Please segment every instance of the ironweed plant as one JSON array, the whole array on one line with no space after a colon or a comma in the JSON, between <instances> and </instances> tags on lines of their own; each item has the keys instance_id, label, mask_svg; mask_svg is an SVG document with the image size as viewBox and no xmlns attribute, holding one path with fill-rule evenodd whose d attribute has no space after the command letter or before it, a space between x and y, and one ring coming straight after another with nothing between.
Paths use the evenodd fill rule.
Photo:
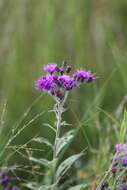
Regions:
<instances>
[{"instance_id":1,"label":"ironweed plant","mask_svg":"<svg viewBox=\"0 0 127 190\"><path fill-rule=\"evenodd\" d=\"M114 156L113 159L112 163L99 185L98 184L97 190L109 190L109 189L113 190L117 189L118 190L127 190L127 158L127 144L116 144L115 149L116 147L116 151Z\"/></svg>"},{"instance_id":2,"label":"ironweed plant","mask_svg":"<svg viewBox=\"0 0 127 190\"><path fill-rule=\"evenodd\" d=\"M83 70L85 69L80 69L75 72L71 73L74 69L73 66L69 65L65 60L63 63L59 64L54 63L50 63L44 66L43 70L47 72L48 73L42 76L37 80L35 84L35 88L39 90L45 91L55 100L55 104L53 110L55 114L56 118L55 127L48 125L55 133L55 138L53 146L47 139L40 137L35 138L34 140L39 142L44 143L50 146L52 150L52 159L51 161L44 159L38 159L34 157L31 156L30 159L31 161L36 162L43 165L49 169L50 169L51 173L51 184L49 185L46 184L38 186L38 184L34 183L30 183L26 184L27 187L31 189L38 190L56 190L61 179L76 160L81 157L84 153L82 152L78 154L76 154L67 158L61 163L59 162L59 158L62 151L70 142L74 136L74 130L69 131L61 137L61 127L65 125L69 125L69 124L62 120L62 115L65 110L64 106L70 92L71 91L75 88L80 88L81 84L85 84L91 82L95 80L95 76L89 71ZM79 190L87 185L78 185L76 186L71 188L71 190L76 189L74 190Z\"/></svg>"},{"instance_id":3,"label":"ironweed plant","mask_svg":"<svg viewBox=\"0 0 127 190\"><path fill-rule=\"evenodd\" d=\"M117 138L119 142L119 144L116 144L115 147L115 152L113 156L112 161L110 165L108 170L107 170L102 178L99 183L96 190L127 190L127 144L125 143L126 139L126 135L127 129L126 130L127 118L127 112L125 109L124 114L124 116L121 123L120 128L120 130L118 134L117 133Z\"/></svg>"}]
</instances>

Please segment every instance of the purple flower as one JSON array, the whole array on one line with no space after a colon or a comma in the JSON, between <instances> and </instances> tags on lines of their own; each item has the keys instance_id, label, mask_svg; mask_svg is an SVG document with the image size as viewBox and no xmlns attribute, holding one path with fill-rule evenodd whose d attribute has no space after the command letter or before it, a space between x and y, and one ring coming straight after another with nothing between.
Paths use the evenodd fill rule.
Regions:
<instances>
[{"instance_id":1,"label":"purple flower","mask_svg":"<svg viewBox=\"0 0 127 190\"><path fill-rule=\"evenodd\" d=\"M16 186L14 186L10 189L13 190L18 190L20 189Z\"/></svg>"},{"instance_id":2,"label":"purple flower","mask_svg":"<svg viewBox=\"0 0 127 190\"><path fill-rule=\"evenodd\" d=\"M69 73L72 71L73 67L71 66L67 66L66 72Z\"/></svg>"},{"instance_id":3,"label":"purple flower","mask_svg":"<svg viewBox=\"0 0 127 190\"><path fill-rule=\"evenodd\" d=\"M5 176L5 177L0 179L0 184L3 185L7 184L10 180L11 179L7 176Z\"/></svg>"},{"instance_id":4,"label":"purple flower","mask_svg":"<svg viewBox=\"0 0 127 190\"><path fill-rule=\"evenodd\" d=\"M127 150L127 144L122 144L124 145L118 144L117 143L115 147L116 149L117 154L118 153L122 152L126 152Z\"/></svg>"},{"instance_id":5,"label":"purple flower","mask_svg":"<svg viewBox=\"0 0 127 190\"><path fill-rule=\"evenodd\" d=\"M0 172L0 178L4 177L6 175L2 172Z\"/></svg>"},{"instance_id":6,"label":"purple flower","mask_svg":"<svg viewBox=\"0 0 127 190\"><path fill-rule=\"evenodd\" d=\"M121 190L127 190L127 187L124 185L120 185L122 186L118 189Z\"/></svg>"},{"instance_id":7,"label":"purple flower","mask_svg":"<svg viewBox=\"0 0 127 190\"><path fill-rule=\"evenodd\" d=\"M116 147L116 152L119 153L121 152L122 148L120 144L116 144L115 149Z\"/></svg>"},{"instance_id":8,"label":"purple flower","mask_svg":"<svg viewBox=\"0 0 127 190\"><path fill-rule=\"evenodd\" d=\"M123 182L124 178L122 177L118 177L116 180L116 184L119 184Z\"/></svg>"},{"instance_id":9,"label":"purple flower","mask_svg":"<svg viewBox=\"0 0 127 190\"><path fill-rule=\"evenodd\" d=\"M56 63L51 63L47 64L44 68L45 71L49 72L49 74L42 76L37 80L35 84L35 88L41 90L46 91L51 94L56 96L61 99L62 99L65 94L65 91L69 91L75 88L79 87L82 82L90 82L95 79L93 75L88 71L82 70L81 69L79 70L71 76L69 74L73 68L72 66L68 65L67 66L67 62L63 62L62 66L60 67L58 67ZM52 73L56 71L58 72L55 74Z\"/></svg>"},{"instance_id":10,"label":"purple flower","mask_svg":"<svg viewBox=\"0 0 127 190\"><path fill-rule=\"evenodd\" d=\"M58 73L59 71L62 76L64 73L64 69L60 68L58 68Z\"/></svg>"},{"instance_id":11,"label":"purple flower","mask_svg":"<svg viewBox=\"0 0 127 190\"><path fill-rule=\"evenodd\" d=\"M52 81L54 80L53 77L55 76L51 75L47 74L48 75L43 76L38 80L37 80L35 84L35 88L38 89L46 91L49 91L53 88L55 88L55 83Z\"/></svg>"},{"instance_id":12,"label":"purple flower","mask_svg":"<svg viewBox=\"0 0 127 190\"><path fill-rule=\"evenodd\" d=\"M55 63L48 63L43 69L43 70L48 72L52 74L53 72L57 70L57 64Z\"/></svg>"},{"instance_id":13,"label":"purple flower","mask_svg":"<svg viewBox=\"0 0 127 190\"><path fill-rule=\"evenodd\" d=\"M94 76L88 71L83 70L79 70L75 73L74 73L73 77L78 81L82 82L86 81L84 82L90 82L94 80Z\"/></svg>"},{"instance_id":14,"label":"purple flower","mask_svg":"<svg viewBox=\"0 0 127 190\"><path fill-rule=\"evenodd\" d=\"M127 148L127 144L122 145L120 144L116 144L115 149L116 147L116 153L115 160L117 163L120 159L122 162L122 167L123 167L127 166L127 153L126 155Z\"/></svg>"},{"instance_id":15,"label":"purple flower","mask_svg":"<svg viewBox=\"0 0 127 190\"><path fill-rule=\"evenodd\" d=\"M10 187L6 187L2 190L12 190L12 188Z\"/></svg>"},{"instance_id":16,"label":"purple flower","mask_svg":"<svg viewBox=\"0 0 127 190\"><path fill-rule=\"evenodd\" d=\"M123 147L123 151L127 151L127 144L124 144Z\"/></svg>"},{"instance_id":17,"label":"purple flower","mask_svg":"<svg viewBox=\"0 0 127 190\"><path fill-rule=\"evenodd\" d=\"M63 89L68 91L73 89L74 87L78 87L78 85L76 81L75 82L74 78L67 75L62 75L59 79L59 80L61 83L61 85Z\"/></svg>"},{"instance_id":18,"label":"purple flower","mask_svg":"<svg viewBox=\"0 0 127 190\"><path fill-rule=\"evenodd\" d=\"M127 166L127 155L124 155L122 159L123 160L122 165L123 167Z\"/></svg>"}]
</instances>

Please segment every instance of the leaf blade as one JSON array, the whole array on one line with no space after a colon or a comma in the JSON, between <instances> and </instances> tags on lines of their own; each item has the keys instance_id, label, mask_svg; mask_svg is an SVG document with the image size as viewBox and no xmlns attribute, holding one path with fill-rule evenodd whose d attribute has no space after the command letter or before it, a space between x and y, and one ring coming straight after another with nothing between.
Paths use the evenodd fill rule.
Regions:
<instances>
[{"instance_id":1,"label":"leaf blade","mask_svg":"<svg viewBox=\"0 0 127 190\"><path fill-rule=\"evenodd\" d=\"M63 161L59 166L56 172L56 179L60 179L67 171L77 159L79 159L82 155L83 157L84 153L78 153L80 154L76 154L72 156L71 156Z\"/></svg>"},{"instance_id":2,"label":"leaf blade","mask_svg":"<svg viewBox=\"0 0 127 190\"><path fill-rule=\"evenodd\" d=\"M58 155L61 151L64 147L65 149L66 144L67 146L69 142L73 139L74 135L74 130L72 130L70 131L64 135L64 136L58 139L56 150L56 154L58 157Z\"/></svg>"},{"instance_id":3,"label":"leaf blade","mask_svg":"<svg viewBox=\"0 0 127 190\"><path fill-rule=\"evenodd\" d=\"M33 157L29 157L30 160L39 164L41 164L51 169L52 167L52 166L51 162L45 159L38 159Z\"/></svg>"},{"instance_id":4,"label":"leaf blade","mask_svg":"<svg viewBox=\"0 0 127 190\"><path fill-rule=\"evenodd\" d=\"M54 147L52 145L46 138L42 137L36 137L38 138L34 138L33 141L40 143L42 143L46 144L46 145L51 147L52 148Z\"/></svg>"},{"instance_id":5,"label":"leaf blade","mask_svg":"<svg viewBox=\"0 0 127 190\"><path fill-rule=\"evenodd\" d=\"M77 185L68 189L69 190L82 190L83 187L83 189L88 186L85 184L79 184L81 185Z\"/></svg>"}]
</instances>

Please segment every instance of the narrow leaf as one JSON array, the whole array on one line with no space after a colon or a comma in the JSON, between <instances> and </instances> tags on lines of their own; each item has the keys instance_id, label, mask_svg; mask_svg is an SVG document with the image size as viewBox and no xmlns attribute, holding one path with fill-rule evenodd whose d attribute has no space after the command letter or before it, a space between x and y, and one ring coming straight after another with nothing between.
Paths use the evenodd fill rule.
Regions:
<instances>
[{"instance_id":1,"label":"narrow leaf","mask_svg":"<svg viewBox=\"0 0 127 190\"><path fill-rule=\"evenodd\" d=\"M69 143L74 136L74 130L72 130L70 131L63 136L64 137L59 138L57 142L56 152L57 156L63 148Z\"/></svg>"},{"instance_id":2,"label":"narrow leaf","mask_svg":"<svg viewBox=\"0 0 127 190\"><path fill-rule=\"evenodd\" d=\"M65 121L64 121L60 124L64 126L69 126L73 124L70 124Z\"/></svg>"},{"instance_id":3,"label":"narrow leaf","mask_svg":"<svg viewBox=\"0 0 127 190\"><path fill-rule=\"evenodd\" d=\"M126 135L127 130L126 125L127 127L127 110L125 110L124 113L124 117L121 124L120 129L120 138L119 136L120 140L120 143L124 143Z\"/></svg>"},{"instance_id":4,"label":"narrow leaf","mask_svg":"<svg viewBox=\"0 0 127 190\"><path fill-rule=\"evenodd\" d=\"M37 183L31 182L29 183L23 184L24 186L32 190L38 190L38 186Z\"/></svg>"},{"instance_id":5,"label":"narrow leaf","mask_svg":"<svg viewBox=\"0 0 127 190\"><path fill-rule=\"evenodd\" d=\"M33 182L29 183L23 185L32 190L51 190L52 187L53 189L53 185L48 186L46 185L40 185L40 186L36 183Z\"/></svg>"},{"instance_id":6,"label":"narrow leaf","mask_svg":"<svg viewBox=\"0 0 127 190\"><path fill-rule=\"evenodd\" d=\"M85 154L81 153L80 154L76 154L68 158L61 163L57 170L56 174L56 178L58 179L63 176L72 165L74 162L82 156Z\"/></svg>"},{"instance_id":7,"label":"narrow leaf","mask_svg":"<svg viewBox=\"0 0 127 190\"><path fill-rule=\"evenodd\" d=\"M33 157L29 157L30 160L39 164L41 164L51 169L52 167L51 162L45 159L38 159Z\"/></svg>"},{"instance_id":8,"label":"narrow leaf","mask_svg":"<svg viewBox=\"0 0 127 190\"><path fill-rule=\"evenodd\" d=\"M56 129L49 124L46 123L44 124L43 125L50 128L51 130L52 128L52 132L53 130L56 134Z\"/></svg>"},{"instance_id":9,"label":"narrow leaf","mask_svg":"<svg viewBox=\"0 0 127 190\"><path fill-rule=\"evenodd\" d=\"M82 185L77 185L68 189L69 190L84 190L84 188L88 185L84 184L80 184Z\"/></svg>"},{"instance_id":10,"label":"narrow leaf","mask_svg":"<svg viewBox=\"0 0 127 190\"><path fill-rule=\"evenodd\" d=\"M37 190L49 190L53 189L54 185L48 185L50 186L45 185L43 186L39 186L41 187Z\"/></svg>"},{"instance_id":11,"label":"narrow leaf","mask_svg":"<svg viewBox=\"0 0 127 190\"><path fill-rule=\"evenodd\" d=\"M53 148L51 143L46 139L42 137L39 137L32 139L37 142L46 144L46 145L51 147L52 148Z\"/></svg>"}]
</instances>

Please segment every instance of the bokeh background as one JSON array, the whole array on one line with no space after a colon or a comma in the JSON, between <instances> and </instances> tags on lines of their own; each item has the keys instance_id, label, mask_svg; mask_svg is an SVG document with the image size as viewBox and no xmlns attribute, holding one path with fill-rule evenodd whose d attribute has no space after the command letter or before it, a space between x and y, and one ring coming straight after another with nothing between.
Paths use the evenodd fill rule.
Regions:
<instances>
[{"instance_id":1,"label":"bokeh background","mask_svg":"<svg viewBox=\"0 0 127 190\"><path fill-rule=\"evenodd\" d=\"M120 121L122 114L122 109L120 106L126 106L127 82L127 0L66 0L62 1L58 0L0 0L0 99L1 111L3 108L3 103L7 101L5 120L5 126L2 138L4 139L13 126L19 122L19 129L25 123L44 110L43 115L30 125L15 139L14 143L21 144L26 142L35 135L39 134L53 141L53 135L50 130L42 124L47 123L54 124L54 117L53 113L48 112L52 107L54 103L50 96L34 89L34 84L38 77L43 74L42 67L49 62L54 62L59 63L66 60L76 68L85 68L91 70L99 78L93 83L82 86L82 88L74 90L70 95L67 104L67 111L63 117L76 128L79 127L79 131L67 154L75 153L83 149L87 146L89 150L78 167L82 164L83 171L78 176L87 181L88 176L94 178L106 167L107 159L106 155L113 147L117 140L114 130L114 120ZM42 96L32 107L29 113L20 124L19 120L28 108L42 93ZM22 157L13 157L12 162L18 163L22 162ZM104 162L99 164L103 157ZM63 132L69 129L63 128Z\"/></svg>"}]
</instances>

